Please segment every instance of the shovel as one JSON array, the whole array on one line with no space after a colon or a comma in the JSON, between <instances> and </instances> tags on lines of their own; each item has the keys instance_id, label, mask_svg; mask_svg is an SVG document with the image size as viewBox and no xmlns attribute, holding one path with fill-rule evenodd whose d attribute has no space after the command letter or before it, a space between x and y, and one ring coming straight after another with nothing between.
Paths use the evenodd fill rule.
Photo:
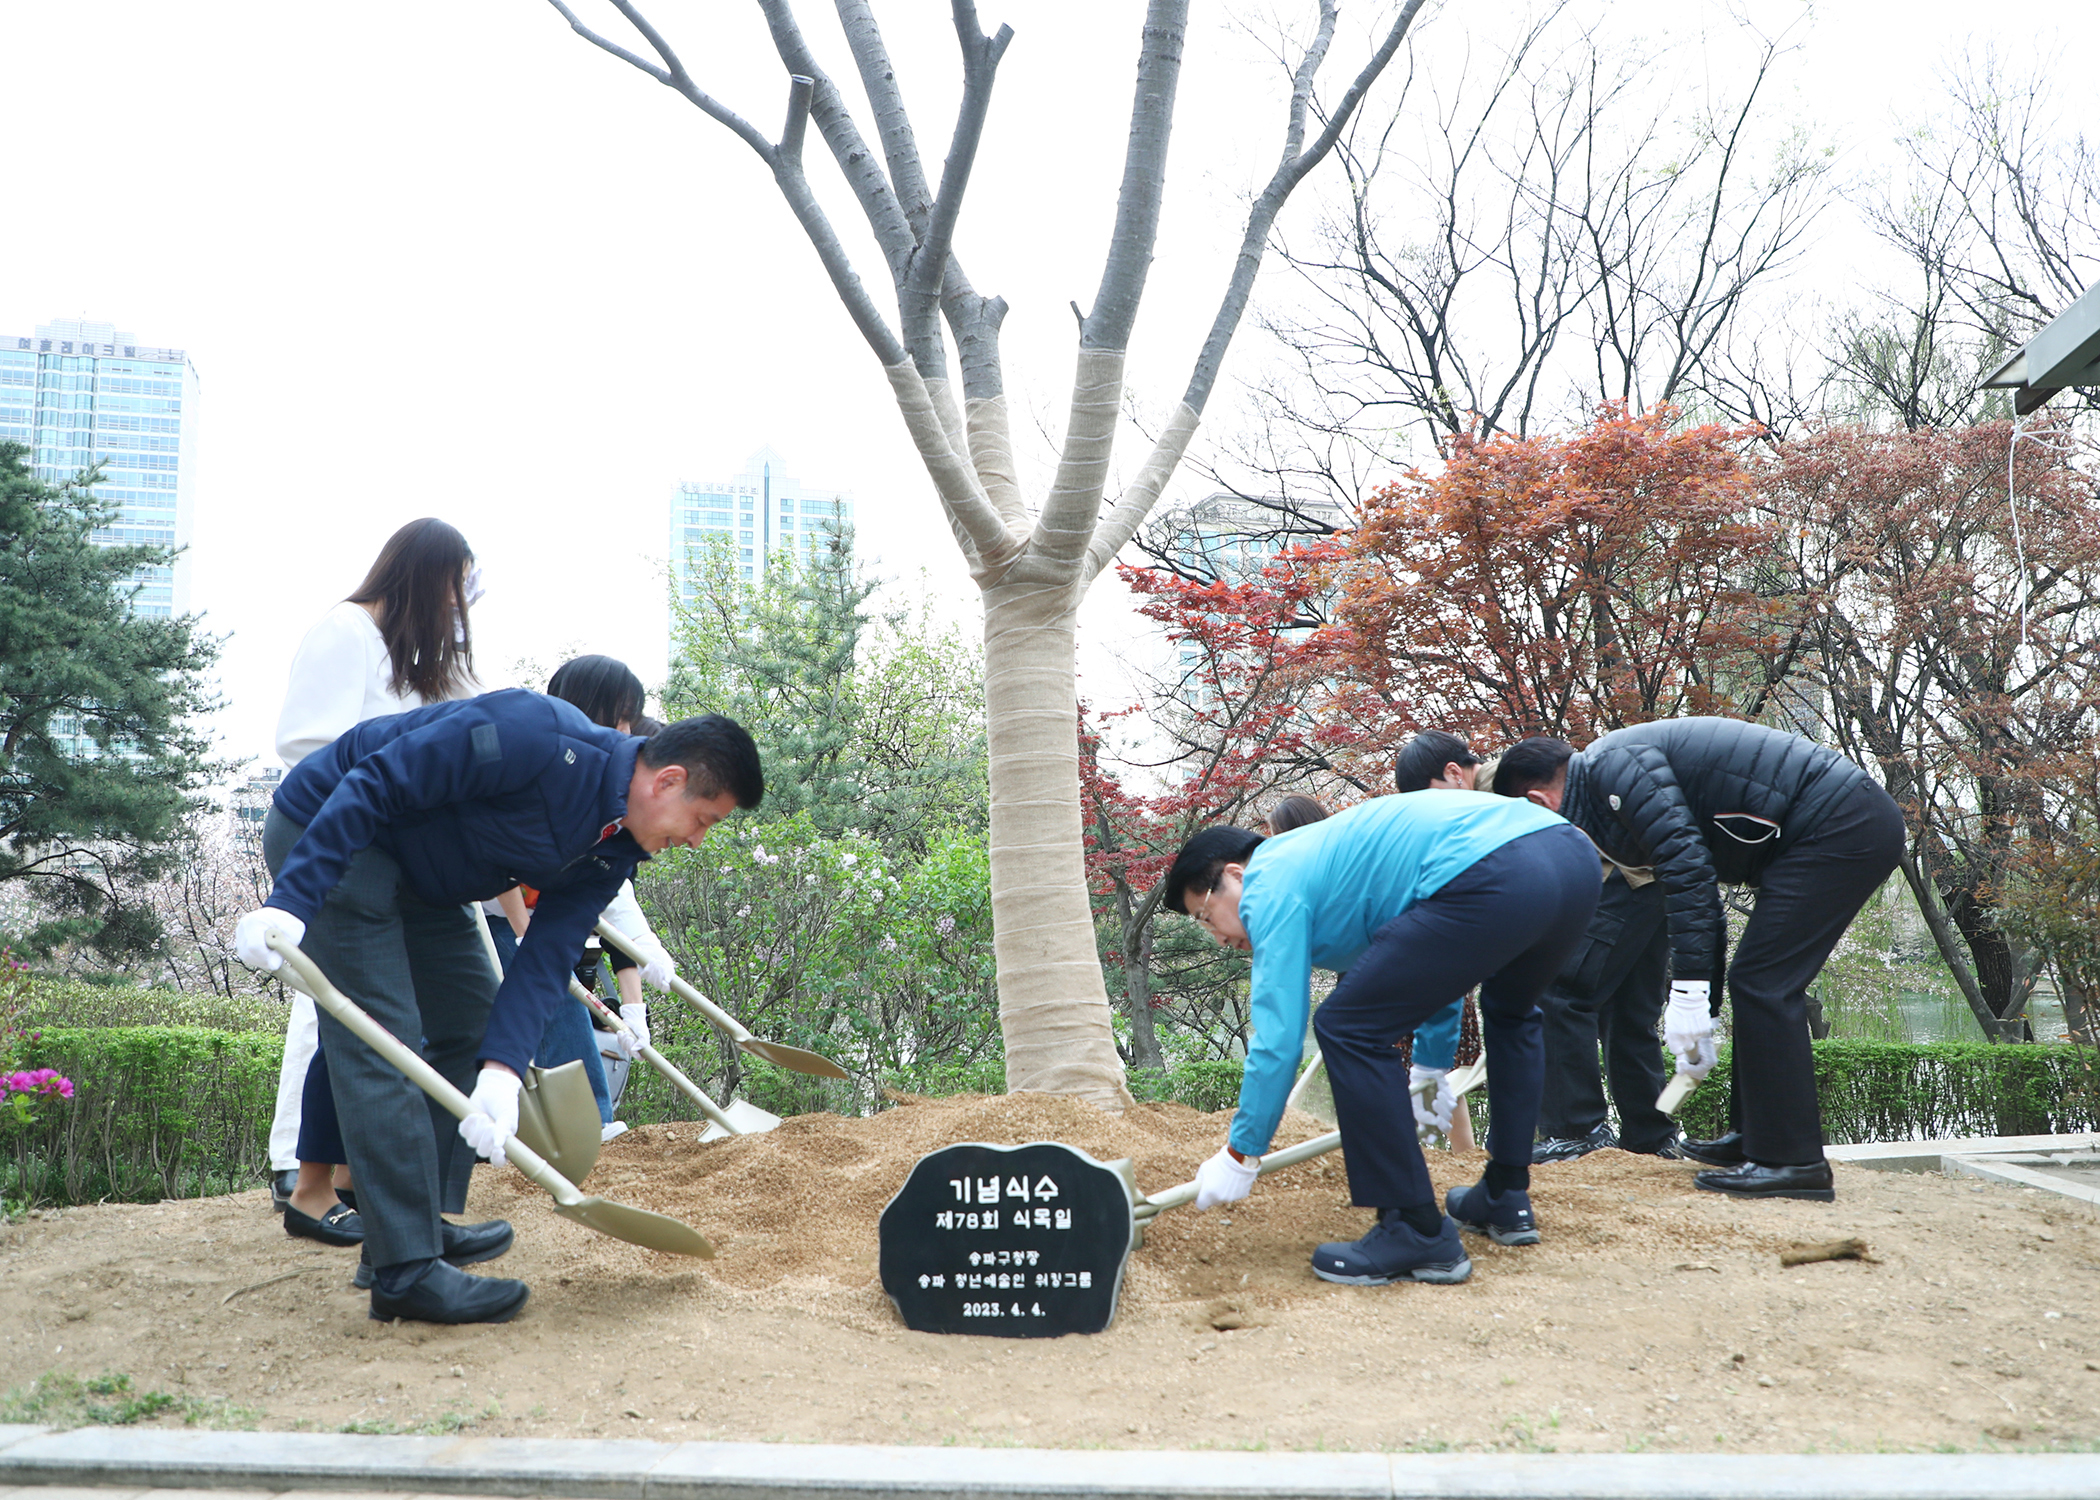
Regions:
<instances>
[{"instance_id":1,"label":"shovel","mask_svg":"<svg viewBox=\"0 0 2100 1500\"><path fill-rule=\"evenodd\" d=\"M1270 1153L1258 1159L1258 1175L1264 1175L1334 1151L1342 1145L1341 1132L1334 1131ZM1186 1205L1196 1198L1197 1186L1193 1180L1151 1195L1138 1194L1132 1215L1140 1226L1165 1209Z\"/></svg>"},{"instance_id":2,"label":"shovel","mask_svg":"<svg viewBox=\"0 0 2100 1500\"><path fill-rule=\"evenodd\" d=\"M747 1028L709 1000L681 977L673 974L670 985L672 991L696 1007L715 1028L748 1054L759 1057L787 1070L807 1075L845 1079L851 1076L839 1064L817 1053L757 1039ZM631 939L607 922L599 921L596 930L602 942L617 948L640 963L646 961Z\"/></svg>"},{"instance_id":3,"label":"shovel","mask_svg":"<svg viewBox=\"0 0 2100 1500\"><path fill-rule=\"evenodd\" d=\"M1459 1100L1486 1081L1487 1075L1485 1055L1463 1068L1455 1068L1447 1077L1455 1097ZM1295 1107L1322 1064L1322 1054L1316 1049L1286 1099L1286 1109ZM1433 1099L1436 1089L1434 1081L1428 1080L1410 1090L1423 1096L1425 1106ZM1418 1126L1418 1136L1425 1141L1433 1134L1427 1127Z\"/></svg>"},{"instance_id":4,"label":"shovel","mask_svg":"<svg viewBox=\"0 0 2100 1500\"><path fill-rule=\"evenodd\" d=\"M685 1093L714 1125L730 1135L749 1133L734 1120L730 1113L718 1106L679 1069L649 1044L642 1042L628 1024L572 976L569 981L571 994L615 1032L628 1038L637 1052L675 1086Z\"/></svg>"},{"instance_id":5,"label":"shovel","mask_svg":"<svg viewBox=\"0 0 2100 1500\"><path fill-rule=\"evenodd\" d=\"M658 1251L712 1259L713 1246L695 1230L667 1216L583 1194L514 1135L504 1142L504 1154L524 1175L552 1197L555 1212L601 1234ZM404 1045L334 987L297 945L273 931L267 940L298 984L314 1001L457 1119L475 1112L471 1101L413 1050Z\"/></svg>"}]
</instances>

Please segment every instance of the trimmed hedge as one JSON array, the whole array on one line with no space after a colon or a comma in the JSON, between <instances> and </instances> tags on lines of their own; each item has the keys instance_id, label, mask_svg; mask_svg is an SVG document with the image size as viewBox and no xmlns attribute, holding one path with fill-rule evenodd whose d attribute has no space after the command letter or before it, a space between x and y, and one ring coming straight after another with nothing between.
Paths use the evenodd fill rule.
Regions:
<instances>
[{"instance_id":1,"label":"trimmed hedge","mask_svg":"<svg viewBox=\"0 0 2100 1500\"><path fill-rule=\"evenodd\" d=\"M100 1029L51 1028L24 1047L27 1065L56 1068L75 1082L71 1104L43 1106L32 1125L0 1127L0 1189L8 1200L35 1202L145 1201L239 1190L262 1182L283 1039L277 1036L190 1027L135 1026Z\"/></svg>"},{"instance_id":2,"label":"trimmed hedge","mask_svg":"<svg viewBox=\"0 0 2100 1500\"><path fill-rule=\"evenodd\" d=\"M24 1049L24 1066L56 1068L74 1080L77 1094L71 1104L47 1104L30 1127L0 1124L0 1191L10 1203L144 1201L237 1190L260 1184L267 1172L267 1141L282 1043L278 1034L188 1026L121 1026L103 1028L51 1027ZM2091 1049L2068 1045L1902 1044L1831 1039L1814 1045L1827 1140L1832 1144L1954 1136L2053 1134L2100 1129L2100 1060ZM1232 1108L1242 1071L1238 1061L1207 1061L1129 1077L1139 1100L1180 1102L1207 1113ZM893 1080L902 1091L927 1094L996 1093L1003 1087L1001 1064L995 1059ZM1680 1122L1696 1138L1727 1129L1727 1048L1719 1069L1689 1100ZM756 1063L746 1081L746 1095L779 1113L824 1104L801 1096L812 1082ZM655 1100L660 1080L644 1069L632 1078L626 1116L632 1122L692 1116L683 1098ZM1485 1101L1476 1093L1475 1125L1486 1127Z\"/></svg>"},{"instance_id":3,"label":"trimmed hedge","mask_svg":"<svg viewBox=\"0 0 2100 1500\"><path fill-rule=\"evenodd\" d=\"M1968 1136L2008 1136L2073 1133L2100 1129L2100 1089L2096 1089L2096 1055L2092 1049L2066 1044L1995 1045L1982 1042L1909 1044L1830 1039L1813 1044L1826 1142L1833 1145ZM1699 1140L1728 1130L1730 1048L1725 1047L1711 1079L1695 1090L1679 1118L1687 1135Z\"/></svg>"}]
</instances>

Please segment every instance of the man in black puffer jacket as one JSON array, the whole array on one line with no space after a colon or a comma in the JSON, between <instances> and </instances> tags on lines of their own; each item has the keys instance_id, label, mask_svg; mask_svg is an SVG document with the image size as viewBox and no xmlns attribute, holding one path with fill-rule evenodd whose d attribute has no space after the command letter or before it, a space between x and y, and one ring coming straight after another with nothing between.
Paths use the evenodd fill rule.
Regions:
<instances>
[{"instance_id":1,"label":"man in black puffer jacket","mask_svg":"<svg viewBox=\"0 0 2100 1500\"><path fill-rule=\"evenodd\" d=\"M1740 883L1758 888L1758 900L1725 974L1733 1008L1734 1131L1714 1141L1681 1143L1679 1150L1718 1169L1698 1174L1698 1187L1740 1196L1833 1199L1832 1176L1824 1157L1805 992L1854 917L1896 866L1906 833L1895 802L1861 768L1804 737L1732 719L1688 718L1614 730L1577 754L1565 741L1536 737L1511 748L1495 769L1495 792L1528 797L1582 827L1606 858L1625 868L1653 872L1664 890L1672 973L1664 1036L1681 1070L1701 1077L1714 1061L1712 978L1721 970L1725 932L1717 886Z\"/></svg>"}]
</instances>

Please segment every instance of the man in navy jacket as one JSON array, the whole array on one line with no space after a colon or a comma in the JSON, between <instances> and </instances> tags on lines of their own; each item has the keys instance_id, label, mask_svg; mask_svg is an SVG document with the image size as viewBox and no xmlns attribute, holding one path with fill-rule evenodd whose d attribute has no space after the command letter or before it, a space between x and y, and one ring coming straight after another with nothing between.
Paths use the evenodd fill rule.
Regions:
<instances>
[{"instance_id":1,"label":"man in navy jacket","mask_svg":"<svg viewBox=\"0 0 2100 1500\"><path fill-rule=\"evenodd\" d=\"M456 1267L504 1253L511 1241L508 1225L481 1231L440 1218L463 1210L472 1157L462 1141L500 1160L500 1142L515 1130L520 1077L554 1007L570 1003L566 980L597 918L641 861L671 845L693 846L732 809L759 805L764 779L750 735L720 714L679 721L645 741L595 724L567 702L513 689L362 722L287 774L265 824L265 854L275 879L268 906L241 919L236 950L254 968L280 966L266 939L272 929L300 944L338 988L473 1099L480 1113L459 1124L325 1013L320 1024L374 1274L371 1316L447 1322L506 1321L526 1300L524 1283L463 1275ZM532 922L500 987L470 905L524 883L541 892Z\"/></svg>"},{"instance_id":2,"label":"man in navy jacket","mask_svg":"<svg viewBox=\"0 0 2100 1500\"><path fill-rule=\"evenodd\" d=\"M1803 736L1730 718L1694 717L1619 728L1577 752L1563 740L1541 737L1524 740L1501 757L1492 783L1499 794L1526 797L1573 822L1619 868L1652 873L1661 890L1671 967L1663 1036L1681 1071L1702 1078L1715 1062L1716 981L1725 971L1733 1025L1731 1112L1738 1126L1717 1140L1678 1142L1676 1152L1713 1167L1694 1178L1698 1188L1739 1196L1832 1200L1835 1189L1823 1142L1805 994L1854 917L1896 867L1906 839L1902 811L1864 769ZM1759 892L1731 963L1723 964L1726 929L1718 890L1723 883L1753 886Z\"/></svg>"}]
</instances>

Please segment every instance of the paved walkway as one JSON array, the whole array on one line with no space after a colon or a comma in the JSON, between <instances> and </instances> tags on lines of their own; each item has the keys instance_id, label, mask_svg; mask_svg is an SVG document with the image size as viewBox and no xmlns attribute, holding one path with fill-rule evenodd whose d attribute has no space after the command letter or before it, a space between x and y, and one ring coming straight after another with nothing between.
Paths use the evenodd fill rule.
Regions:
<instances>
[{"instance_id":1,"label":"paved walkway","mask_svg":"<svg viewBox=\"0 0 2100 1500\"><path fill-rule=\"evenodd\" d=\"M572 1497L576 1500L958 1500L1080 1496L1135 1500L1667 1500L2087 1500L2100 1493L2100 1455L1414 1455L922 1448L578 1440L381 1437L318 1434L91 1428L62 1432L0 1425L0 1500L174 1500L234 1490L311 1500L351 1495Z\"/></svg>"}]
</instances>

